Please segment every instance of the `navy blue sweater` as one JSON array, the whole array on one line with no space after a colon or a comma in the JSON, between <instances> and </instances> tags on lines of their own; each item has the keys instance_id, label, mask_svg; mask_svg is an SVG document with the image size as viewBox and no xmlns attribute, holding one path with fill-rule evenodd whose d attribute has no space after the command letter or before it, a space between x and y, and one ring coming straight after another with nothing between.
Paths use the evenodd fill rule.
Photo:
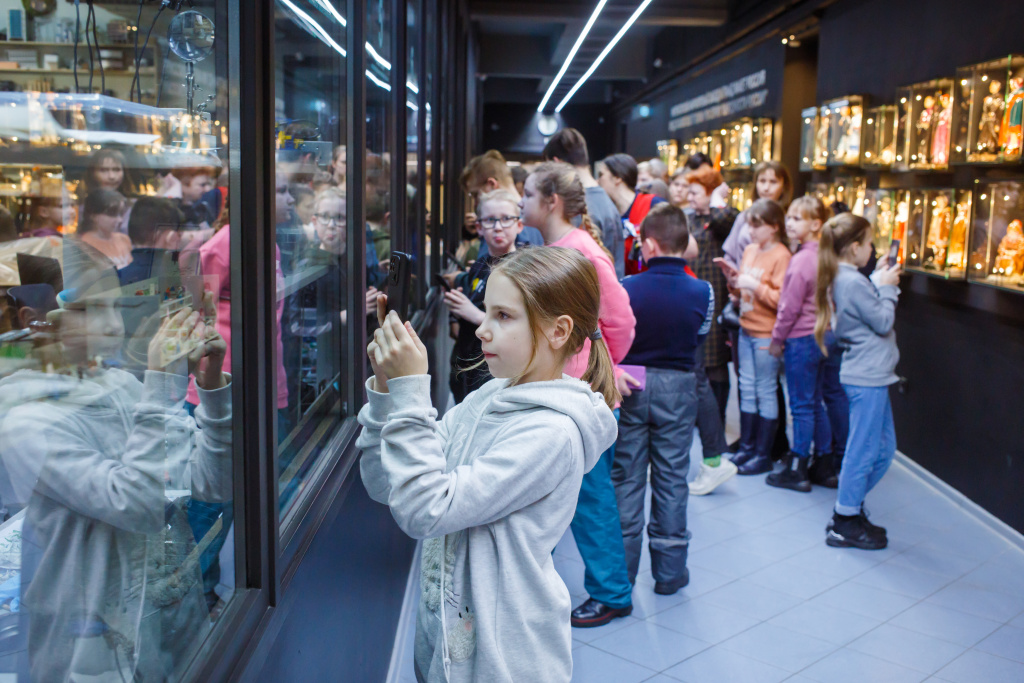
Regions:
<instances>
[{"instance_id":1,"label":"navy blue sweater","mask_svg":"<svg viewBox=\"0 0 1024 683\"><path fill-rule=\"evenodd\" d=\"M710 284L691 276L685 271L686 261L680 258L659 257L651 260L646 271L623 279L623 285L629 295L630 303L636 319L635 337L623 364L691 372L695 366L696 352L710 328L714 312L714 294Z\"/></svg>"}]
</instances>

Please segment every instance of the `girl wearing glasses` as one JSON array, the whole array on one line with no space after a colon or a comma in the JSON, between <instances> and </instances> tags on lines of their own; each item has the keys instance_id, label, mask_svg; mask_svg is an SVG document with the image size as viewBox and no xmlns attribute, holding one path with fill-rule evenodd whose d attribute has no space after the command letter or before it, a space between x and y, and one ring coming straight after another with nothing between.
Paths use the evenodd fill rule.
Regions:
<instances>
[{"instance_id":1,"label":"girl wearing glasses","mask_svg":"<svg viewBox=\"0 0 1024 683\"><path fill-rule=\"evenodd\" d=\"M523 226L519 214L519 197L507 190L495 190L482 195L477 206L477 230L487 245L488 255L476 260L469 269L455 278L454 288L444 295L449 310L458 320L458 330L451 358L450 387L456 403L461 403L470 392L478 388L491 378L486 366L479 363L482 357L481 342L476 335L477 328L484 319L484 303L485 286L493 264L516 249L515 241Z\"/></svg>"}]
</instances>

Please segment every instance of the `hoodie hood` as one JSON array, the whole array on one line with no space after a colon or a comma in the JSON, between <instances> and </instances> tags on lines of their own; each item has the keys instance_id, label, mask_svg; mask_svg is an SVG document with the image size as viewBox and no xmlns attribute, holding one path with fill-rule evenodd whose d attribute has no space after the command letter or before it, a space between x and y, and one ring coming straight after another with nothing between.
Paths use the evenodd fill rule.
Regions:
<instances>
[{"instance_id":1,"label":"hoodie hood","mask_svg":"<svg viewBox=\"0 0 1024 683\"><path fill-rule=\"evenodd\" d=\"M132 403L141 397L141 384L129 373L116 369L105 369L90 375L84 375L81 379L76 376L30 370L22 370L0 380L0 417L13 408L33 402L45 402L50 405L81 408L105 405L115 396L127 396L122 392L129 391L127 395Z\"/></svg>"},{"instance_id":2,"label":"hoodie hood","mask_svg":"<svg viewBox=\"0 0 1024 683\"><path fill-rule=\"evenodd\" d=\"M509 387L507 378L491 380L479 391L493 394L487 413L498 415L541 409L550 409L566 415L575 422L583 439L586 471L591 470L606 449L606 444L613 443L617 434L617 421L601 394L594 392L587 383L565 374L562 379L528 383Z\"/></svg>"}]
</instances>

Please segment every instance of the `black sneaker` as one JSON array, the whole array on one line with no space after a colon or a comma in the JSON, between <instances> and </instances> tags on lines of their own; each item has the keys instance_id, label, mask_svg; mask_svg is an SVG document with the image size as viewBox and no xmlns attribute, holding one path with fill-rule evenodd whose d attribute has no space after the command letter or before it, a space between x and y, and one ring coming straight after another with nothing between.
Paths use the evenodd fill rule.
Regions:
<instances>
[{"instance_id":1,"label":"black sneaker","mask_svg":"<svg viewBox=\"0 0 1024 683\"><path fill-rule=\"evenodd\" d=\"M684 568L682 576L674 582L666 582L656 581L654 589L654 593L661 595L672 595L682 588L688 585L689 581L689 570Z\"/></svg>"},{"instance_id":2,"label":"black sneaker","mask_svg":"<svg viewBox=\"0 0 1024 683\"><path fill-rule=\"evenodd\" d=\"M808 470L808 474L809 478L812 483L826 488L838 489L838 474L834 465L834 457L831 453L822 455L815 455L812 463Z\"/></svg>"},{"instance_id":3,"label":"black sneaker","mask_svg":"<svg viewBox=\"0 0 1024 683\"><path fill-rule=\"evenodd\" d=\"M869 521L867 511L862 506L860 517L864 525L870 532L887 539L887 532L886 528L874 524Z\"/></svg>"},{"instance_id":4,"label":"black sneaker","mask_svg":"<svg viewBox=\"0 0 1024 683\"><path fill-rule=\"evenodd\" d=\"M826 544L832 547L853 547L865 550L879 550L887 547L887 538L881 537L869 531L860 515L847 516L834 513L831 527L827 529Z\"/></svg>"},{"instance_id":5,"label":"black sneaker","mask_svg":"<svg viewBox=\"0 0 1024 683\"><path fill-rule=\"evenodd\" d=\"M810 492L812 488L810 479L808 477L808 457L799 457L791 451L782 461L782 468L772 472L766 477L766 483L773 487L789 489L800 492Z\"/></svg>"},{"instance_id":6,"label":"black sneaker","mask_svg":"<svg viewBox=\"0 0 1024 683\"><path fill-rule=\"evenodd\" d=\"M579 628L597 627L608 623L616 618L630 615L633 609L632 604L622 608L614 608L604 604L592 598L589 599L571 612L571 626Z\"/></svg>"}]
</instances>

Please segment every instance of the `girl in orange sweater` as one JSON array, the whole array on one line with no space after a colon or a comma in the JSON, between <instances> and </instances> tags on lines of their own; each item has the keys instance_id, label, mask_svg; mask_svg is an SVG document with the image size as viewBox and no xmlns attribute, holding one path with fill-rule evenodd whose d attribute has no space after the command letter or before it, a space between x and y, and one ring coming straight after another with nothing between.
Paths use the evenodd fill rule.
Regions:
<instances>
[{"instance_id":1,"label":"girl in orange sweater","mask_svg":"<svg viewBox=\"0 0 1024 683\"><path fill-rule=\"evenodd\" d=\"M745 248L739 270L733 269L723 261L717 260L725 272L733 299L739 302L741 329L738 342L741 425L740 449L733 459L740 475L760 474L771 470L771 448L779 421L779 408L776 396L776 389L781 361L769 353L770 338L775 324L781 288L791 256L789 249L782 242L786 216L780 205L773 200L759 199L747 211L752 243Z\"/></svg>"}]
</instances>

